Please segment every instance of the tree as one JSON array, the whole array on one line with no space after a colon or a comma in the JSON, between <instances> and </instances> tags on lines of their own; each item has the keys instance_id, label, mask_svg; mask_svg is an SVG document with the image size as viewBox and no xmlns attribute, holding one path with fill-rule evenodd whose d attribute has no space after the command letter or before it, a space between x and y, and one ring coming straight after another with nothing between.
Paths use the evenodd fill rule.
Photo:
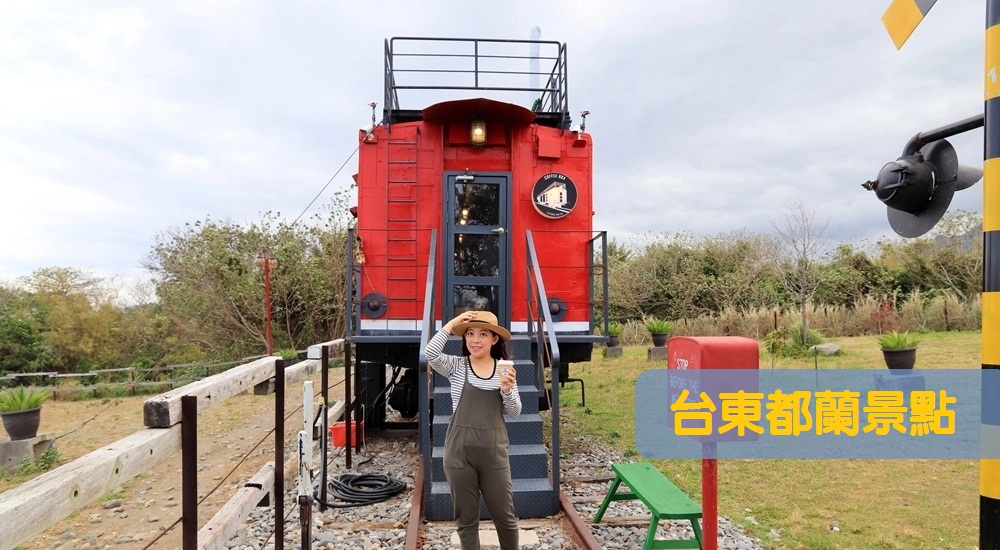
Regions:
<instances>
[{"instance_id":1,"label":"tree","mask_svg":"<svg viewBox=\"0 0 1000 550\"><path fill-rule=\"evenodd\" d=\"M785 217L772 221L772 226L784 248L783 269L785 273L784 284L800 308L802 320L801 329L802 342L808 342L807 306L821 285L824 274L819 265L819 260L827 247L826 236L829 221L819 222L815 221L815 212L805 206L801 199L796 199L787 204Z\"/></svg>"},{"instance_id":2,"label":"tree","mask_svg":"<svg viewBox=\"0 0 1000 550\"><path fill-rule=\"evenodd\" d=\"M773 283L778 278L774 267L776 243L772 236L736 231L727 234L705 237L700 240L701 260L705 294L710 298L709 308L716 313L730 307L740 310L772 305L778 300Z\"/></svg>"},{"instance_id":3,"label":"tree","mask_svg":"<svg viewBox=\"0 0 1000 550\"><path fill-rule=\"evenodd\" d=\"M44 340L39 329L39 323L32 316L32 308L27 307L27 293L0 285L0 372L36 372L42 369L50 359Z\"/></svg>"},{"instance_id":4,"label":"tree","mask_svg":"<svg viewBox=\"0 0 1000 550\"><path fill-rule=\"evenodd\" d=\"M21 279L26 286L37 295L57 295L66 296L72 294L80 294L96 298L100 297L98 292L100 280L90 273L73 267L49 267L35 270L32 275Z\"/></svg>"},{"instance_id":5,"label":"tree","mask_svg":"<svg viewBox=\"0 0 1000 550\"><path fill-rule=\"evenodd\" d=\"M36 270L32 275L21 279L22 285L31 291L26 299L31 316L37 323L50 357L49 367L56 371L73 372L116 366L122 359L123 354L117 340L118 330L122 325L121 313L115 306L101 279L86 271L70 267L50 267Z\"/></svg>"},{"instance_id":6,"label":"tree","mask_svg":"<svg viewBox=\"0 0 1000 550\"><path fill-rule=\"evenodd\" d=\"M982 219L979 214L961 210L947 213L932 231L923 237L904 241L879 241L882 259L888 267L897 270L904 294L914 289L922 291L945 290L953 292L963 301L969 300L981 291L983 260L981 248L982 230Z\"/></svg>"},{"instance_id":7,"label":"tree","mask_svg":"<svg viewBox=\"0 0 1000 550\"><path fill-rule=\"evenodd\" d=\"M831 305L852 306L867 296L879 297L891 295L895 287L895 280L892 273L880 263L876 264L865 251L856 249L850 244L840 243L830 255L828 263L822 266L823 273L814 300L819 303Z\"/></svg>"},{"instance_id":8,"label":"tree","mask_svg":"<svg viewBox=\"0 0 1000 550\"><path fill-rule=\"evenodd\" d=\"M278 263L271 270L272 308L275 349L294 348L343 336L345 327L346 232L342 217L332 211L324 218L316 216L320 223L311 226L281 221L276 213L266 213L263 221L245 227L231 222L221 223L209 219L169 230L157 236L154 246L143 265L155 275L158 298L164 313L193 341L223 358L258 354L266 349L263 273L257 265L257 255L264 249Z\"/></svg>"},{"instance_id":9,"label":"tree","mask_svg":"<svg viewBox=\"0 0 1000 550\"><path fill-rule=\"evenodd\" d=\"M608 274L610 316L612 320L625 321L632 318L641 318L648 304L652 299L652 290L655 285L655 273L648 265L637 258L627 249L619 245L613 247L609 244ZM599 289L599 285L594 286Z\"/></svg>"},{"instance_id":10,"label":"tree","mask_svg":"<svg viewBox=\"0 0 1000 550\"><path fill-rule=\"evenodd\" d=\"M720 312L726 308L746 309L770 305L779 299L773 253L775 246L773 237L740 231L715 236L697 237L687 233L666 233L656 236L637 253L617 251L615 255L609 254L609 281L613 319L654 317L676 319Z\"/></svg>"},{"instance_id":11,"label":"tree","mask_svg":"<svg viewBox=\"0 0 1000 550\"><path fill-rule=\"evenodd\" d=\"M637 259L638 265L651 281L643 309L643 315L669 319L676 319L695 316L712 311L710 299L705 291L705 278L698 241L690 233L677 233L675 234L664 234L657 240L649 244L641 257Z\"/></svg>"}]
</instances>

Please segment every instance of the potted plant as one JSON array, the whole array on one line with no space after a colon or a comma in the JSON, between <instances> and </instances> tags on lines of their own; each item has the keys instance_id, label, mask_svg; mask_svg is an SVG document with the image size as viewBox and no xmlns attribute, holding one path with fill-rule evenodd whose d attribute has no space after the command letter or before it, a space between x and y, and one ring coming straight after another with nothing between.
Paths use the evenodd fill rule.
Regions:
<instances>
[{"instance_id":1,"label":"potted plant","mask_svg":"<svg viewBox=\"0 0 1000 550\"><path fill-rule=\"evenodd\" d=\"M40 424L41 405L49 398L49 391L44 388L21 386L0 392L0 418L11 440L21 440L35 438Z\"/></svg>"},{"instance_id":2,"label":"potted plant","mask_svg":"<svg viewBox=\"0 0 1000 550\"><path fill-rule=\"evenodd\" d=\"M915 362L917 345L920 339L905 332L891 331L881 335L876 339L881 348L886 365L893 374L902 374L902 371L913 369Z\"/></svg>"},{"instance_id":3,"label":"potted plant","mask_svg":"<svg viewBox=\"0 0 1000 550\"><path fill-rule=\"evenodd\" d=\"M669 321L660 319L653 317L646 321L646 327L652 337L653 345L656 347L664 347L667 342L667 338L672 327L672 323Z\"/></svg>"},{"instance_id":4,"label":"potted plant","mask_svg":"<svg viewBox=\"0 0 1000 550\"><path fill-rule=\"evenodd\" d=\"M607 335L609 339L607 343L607 347L619 347L619 342L620 336L623 330L623 326L617 322L611 322L608 326Z\"/></svg>"}]
</instances>

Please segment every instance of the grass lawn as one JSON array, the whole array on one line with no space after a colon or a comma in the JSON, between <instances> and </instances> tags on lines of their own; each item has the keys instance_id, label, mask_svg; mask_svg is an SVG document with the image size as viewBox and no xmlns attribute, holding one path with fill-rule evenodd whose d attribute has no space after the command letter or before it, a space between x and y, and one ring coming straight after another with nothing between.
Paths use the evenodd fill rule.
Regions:
<instances>
[{"instance_id":1,"label":"grass lawn","mask_svg":"<svg viewBox=\"0 0 1000 550\"><path fill-rule=\"evenodd\" d=\"M775 549L975 549L979 541L979 460L769 460L719 460L719 511ZM597 349L591 362L571 365L570 376L584 379L587 386L587 407L580 407L580 385L568 384L560 390L563 441L569 441L574 434L585 433L617 447L626 455L640 461L634 441L634 384L641 371L666 367L666 363L648 363L646 347L626 347L622 358L604 358ZM980 331L922 334L915 368L980 369ZM817 358L819 369L885 369L880 349L872 336L828 339L842 347L841 356ZM697 500L701 497L701 460L656 460L656 464L675 484ZM761 357L760 368L813 369L816 365L814 357L772 361L766 354ZM768 536L774 530L781 538Z\"/></svg>"}]
</instances>

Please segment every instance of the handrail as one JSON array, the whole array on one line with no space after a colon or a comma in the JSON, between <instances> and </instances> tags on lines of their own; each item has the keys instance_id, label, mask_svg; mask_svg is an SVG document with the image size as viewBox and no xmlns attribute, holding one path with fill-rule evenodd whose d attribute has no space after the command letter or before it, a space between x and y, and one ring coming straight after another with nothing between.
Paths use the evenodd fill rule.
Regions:
<instances>
[{"instance_id":1,"label":"handrail","mask_svg":"<svg viewBox=\"0 0 1000 550\"><path fill-rule=\"evenodd\" d=\"M531 338L534 317L531 313L531 297L536 296L539 312L543 320L543 330L537 331L543 345L538 346L538 364L542 365L541 356L546 349L550 350L549 362L551 370L551 425L552 487L557 493L560 486L559 450L559 423L560 419L559 408L559 371L561 367L559 347L554 324L543 282L531 230L526 230L527 253L528 315L528 333ZM532 292L532 279L534 280L536 293ZM546 339L547 332L548 347L544 346ZM544 382L544 377L540 380Z\"/></svg>"},{"instance_id":2,"label":"handrail","mask_svg":"<svg viewBox=\"0 0 1000 550\"><path fill-rule=\"evenodd\" d=\"M437 230L432 228L431 232L424 302L423 324L421 329L418 364L418 373L425 373L424 398L419 400L419 425L418 432L420 449L424 456L430 457L430 416L429 403L433 374L427 366L426 346L431 337L434 323L434 312L436 268L436 250ZM424 496L429 495L431 487L431 460L424 460L422 465L424 477Z\"/></svg>"},{"instance_id":3,"label":"handrail","mask_svg":"<svg viewBox=\"0 0 1000 550\"><path fill-rule=\"evenodd\" d=\"M385 71L384 90L384 100L383 107L388 113L399 108L398 95L396 91L393 62L392 46L390 40L385 40L384 67Z\"/></svg>"},{"instance_id":4,"label":"handrail","mask_svg":"<svg viewBox=\"0 0 1000 550\"><path fill-rule=\"evenodd\" d=\"M391 128L393 113L401 109L398 90L469 90L539 93L530 109L537 113L557 114L560 129L568 130L570 126L566 45L555 41L503 39L409 37L394 37L385 40L384 77L384 123ZM551 69L524 70L516 67L516 62L542 60L552 62ZM515 49L524 45L546 45L546 55L518 55ZM519 85L515 80L524 76L545 78L545 85ZM398 51L397 44L427 44L425 49L406 52ZM492 45L496 51L512 53L483 53L481 45ZM471 46L470 50L458 52L454 44ZM403 59L414 61L402 68L397 61ZM407 75L406 83L397 81L397 76ZM443 79L441 75L455 75L452 79ZM409 78L410 75L423 75L424 78Z\"/></svg>"},{"instance_id":5,"label":"handrail","mask_svg":"<svg viewBox=\"0 0 1000 550\"><path fill-rule=\"evenodd\" d=\"M602 278L602 335L608 336L609 324L609 280L608 257L607 234L605 231L600 231L597 235L591 238L588 242L588 256L590 264L590 276L588 279L590 300L591 304L590 317L590 332L593 333L594 324L593 319L594 290L593 285L594 275L594 271L597 267L594 262L594 242L600 239L601 245L601 258L602 262L601 266Z\"/></svg>"},{"instance_id":6,"label":"handrail","mask_svg":"<svg viewBox=\"0 0 1000 550\"><path fill-rule=\"evenodd\" d=\"M356 235L354 228L348 228L347 235L347 255L346 259L347 265L345 287L346 288L345 321L345 336L348 340L355 332L355 299L354 294L356 289L354 284L355 260L355 256L354 247Z\"/></svg>"}]
</instances>

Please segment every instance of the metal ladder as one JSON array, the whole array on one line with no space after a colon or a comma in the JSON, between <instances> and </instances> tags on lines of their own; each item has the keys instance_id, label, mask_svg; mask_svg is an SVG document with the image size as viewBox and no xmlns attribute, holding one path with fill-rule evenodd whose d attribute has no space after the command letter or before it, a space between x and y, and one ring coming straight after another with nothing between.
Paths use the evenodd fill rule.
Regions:
<instances>
[{"instance_id":1,"label":"metal ladder","mask_svg":"<svg viewBox=\"0 0 1000 550\"><path fill-rule=\"evenodd\" d=\"M415 308L418 301L417 263L417 196L419 145L419 130L412 126L399 125L394 127L388 132L386 152L387 212L386 217L387 237L387 293L394 299Z\"/></svg>"}]
</instances>

